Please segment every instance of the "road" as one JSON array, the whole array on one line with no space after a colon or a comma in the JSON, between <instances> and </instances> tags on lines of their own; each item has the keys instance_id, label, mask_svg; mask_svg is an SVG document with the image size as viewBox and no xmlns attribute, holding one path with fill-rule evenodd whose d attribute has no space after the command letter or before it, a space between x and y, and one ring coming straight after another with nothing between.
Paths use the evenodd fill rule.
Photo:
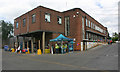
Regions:
<instances>
[{"instance_id":1,"label":"road","mask_svg":"<svg viewBox=\"0 0 120 72\"><path fill-rule=\"evenodd\" d=\"M118 70L118 43L114 43L116 44L109 45L105 45L99 46L95 48L89 49L90 50L79 52L81 51L76 51L72 53L62 54L46 54L42 55L30 54L18 54L10 52L2 51L2 69L5 70Z\"/></svg>"}]
</instances>

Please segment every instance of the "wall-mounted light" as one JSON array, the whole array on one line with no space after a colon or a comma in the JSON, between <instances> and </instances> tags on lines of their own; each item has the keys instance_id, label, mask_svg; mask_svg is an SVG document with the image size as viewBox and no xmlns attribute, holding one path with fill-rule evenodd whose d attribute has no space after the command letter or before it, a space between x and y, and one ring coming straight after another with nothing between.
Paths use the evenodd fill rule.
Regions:
<instances>
[{"instance_id":1,"label":"wall-mounted light","mask_svg":"<svg viewBox=\"0 0 120 72\"><path fill-rule=\"evenodd\" d=\"M75 15L73 15L73 18L75 18Z\"/></svg>"},{"instance_id":2,"label":"wall-mounted light","mask_svg":"<svg viewBox=\"0 0 120 72\"><path fill-rule=\"evenodd\" d=\"M77 12L77 16L79 13L80 12Z\"/></svg>"},{"instance_id":3,"label":"wall-mounted light","mask_svg":"<svg viewBox=\"0 0 120 72\"><path fill-rule=\"evenodd\" d=\"M75 37L73 40L74 41L76 41Z\"/></svg>"}]
</instances>

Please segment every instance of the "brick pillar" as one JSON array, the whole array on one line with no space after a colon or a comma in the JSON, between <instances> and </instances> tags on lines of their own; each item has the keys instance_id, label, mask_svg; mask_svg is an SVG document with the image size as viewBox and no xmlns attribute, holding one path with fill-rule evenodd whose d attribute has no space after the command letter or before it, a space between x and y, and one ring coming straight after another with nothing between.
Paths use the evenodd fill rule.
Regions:
<instances>
[{"instance_id":1,"label":"brick pillar","mask_svg":"<svg viewBox=\"0 0 120 72\"><path fill-rule=\"evenodd\" d=\"M76 38L75 36L76 39L76 50L80 50L81 52L81 47L82 35L83 34L82 31L82 16L79 11L80 10L77 11L75 11L80 13L77 15L75 21L76 19ZM79 44L78 46L77 44L78 42Z\"/></svg>"}]
</instances>

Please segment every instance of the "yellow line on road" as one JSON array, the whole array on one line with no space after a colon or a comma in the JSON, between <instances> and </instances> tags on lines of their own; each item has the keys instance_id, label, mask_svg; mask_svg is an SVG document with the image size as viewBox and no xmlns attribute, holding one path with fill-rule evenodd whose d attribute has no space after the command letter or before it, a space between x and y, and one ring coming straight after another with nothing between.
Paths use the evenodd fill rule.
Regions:
<instances>
[{"instance_id":1,"label":"yellow line on road","mask_svg":"<svg viewBox=\"0 0 120 72\"><path fill-rule=\"evenodd\" d=\"M69 67L80 68L90 70L99 70L95 68L82 67L73 65L67 64L63 64L58 62L54 62L42 60L38 59L34 59L27 57L19 56L20 58L29 59L34 61L45 62L43 63L55 64L65 66Z\"/></svg>"}]
</instances>

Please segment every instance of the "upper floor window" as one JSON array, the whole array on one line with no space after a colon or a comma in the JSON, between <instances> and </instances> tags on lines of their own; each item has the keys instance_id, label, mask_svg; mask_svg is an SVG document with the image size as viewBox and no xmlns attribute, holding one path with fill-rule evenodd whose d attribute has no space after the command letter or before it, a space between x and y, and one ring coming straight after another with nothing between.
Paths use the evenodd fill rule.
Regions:
<instances>
[{"instance_id":1,"label":"upper floor window","mask_svg":"<svg viewBox=\"0 0 120 72\"><path fill-rule=\"evenodd\" d=\"M88 26L87 23L87 17L86 20L86 26Z\"/></svg>"},{"instance_id":2,"label":"upper floor window","mask_svg":"<svg viewBox=\"0 0 120 72\"><path fill-rule=\"evenodd\" d=\"M104 34L106 34L106 31L104 29Z\"/></svg>"},{"instance_id":3,"label":"upper floor window","mask_svg":"<svg viewBox=\"0 0 120 72\"><path fill-rule=\"evenodd\" d=\"M45 20L46 22L50 22L50 14L49 13L45 13Z\"/></svg>"},{"instance_id":4,"label":"upper floor window","mask_svg":"<svg viewBox=\"0 0 120 72\"><path fill-rule=\"evenodd\" d=\"M23 25L24 27L26 23L26 19L24 17L23 21Z\"/></svg>"},{"instance_id":5,"label":"upper floor window","mask_svg":"<svg viewBox=\"0 0 120 72\"><path fill-rule=\"evenodd\" d=\"M35 14L33 14L32 17L32 23L36 22L35 21Z\"/></svg>"},{"instance_id":6,"label":"upper floor window","mask_svg":"<svg viewBox=\"0 0 120 72\"><path fill-rule=\"evenodd\" d=\"M83 39L85 39L85 34L84 23L84 17L82 17L82 29L83 35Z\"/></svg>"},{"instance_id":7,"label":"upper floor window","mask_svg":"<svg viewBox=\"0 0 120 72\"><path fill-rule=\"evenodd\" d=\"M16 22L16 28L18 28L18 22Z\"/></svg>"},{"instance_id":8,"label":"upper floor window","mask_svg":"<svg viewBox=\"0 0 120 72\"><path fill-rule=\"evenodd\" d=\"M94 23L93 25L93 30L94 28Z\"/></svg>"},{"instance_id":9,"label":"upper floor window","mask_svg":"<svg viewBox=\"0 0 120 72\"><path fill-rule=\"evenodd\" d=\"M91 28L93 28L93 23L91 21Z\"/></svg>"},{"instance_id":10,"label":"upper floor window","mask_svg":"<svg viewBox=\"0 0 120 72\"><path fill-rule=\"evenodd\" d=\"M57 20L58 24L62 24L62 19L59 15L57 18Z\"/></svg>"},{"instance_id":11,"label":"upper floor window","mask_svg":"<svg viewBox=\"0 0 120 72\"><path fill-rule=\"evenodd\" d=\"M90 20L89 22L89 28L90 26Z\"/></svg>"},{"instance_id":12,"label":"upper floor window","mask_svg":"<svg viewBox=\"0 0 120 72\"><path fill-rule=\"evenodd\" d=\"M70 35L70 17L69 16L65 16L65 35L68 36Z\"/></svg>"}]
</instances>

